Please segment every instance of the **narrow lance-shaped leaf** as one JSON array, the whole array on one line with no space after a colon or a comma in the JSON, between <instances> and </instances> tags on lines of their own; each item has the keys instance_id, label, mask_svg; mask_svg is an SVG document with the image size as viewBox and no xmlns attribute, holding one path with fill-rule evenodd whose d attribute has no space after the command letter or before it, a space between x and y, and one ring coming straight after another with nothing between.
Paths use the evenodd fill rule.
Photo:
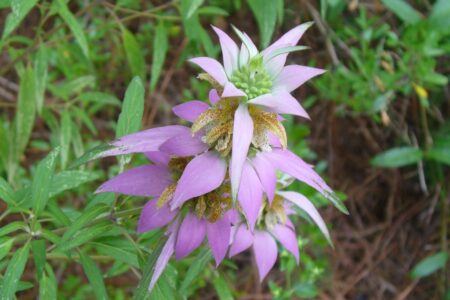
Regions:
<instances>
[{"instance_id":1,"label":"narrow lance-shaped leaf","mask_svg":"<svg viewBox=\"0 0 450 300\"><path fill-rule=\"evenodd\" d=\"M400 167L417 163L422 159L422 151L414 147L399 147L397 148L393 148L381 153L377 155L371 160L371 164L375 166L393 168Z\"/></svg>"},{"instance_id":2,"label":"narrow lance-shaped leaf","mask_svg":"<svg viewBox=\"0 0 450 300\"><path fill-rule=\"evenodd\" d=\"M30 138L35 119L35 109L36 105L35 96L36 95L35 90L34 73L31 68L27 68L21 77L17 108L15 122L15 147L11 147L14 155L16 157L15 161L19 160Z\"/></svg>"},{"instance_id":3,"label":"narrow lance-shaped leaf","mask_svg":"<svg viewBox=\"0 0 450 300\"><path fill-rule=\"evenodd\" d=\"M95 220L99 215L108 211L108 207L104 205L100 204L99 204L84 211L72 224L68 229L63 236L61 241L61 245L57 246L62 246L67 242L88 223Z\"/></svg>"},{"instance_id":4,"label":"narrow lance-shaped leaf","mask_svg":"<svg viewBox=\"0 0 450 300\"><path fill-rule=\"evenodd\" d=\"M199 274L204 271L208 262L211 261L212 257L211 251L209 249L205 248L200 252L199 253L194 260L185 276L180 288L180 292L181 294L185 294L192 283Z\"/></svg>"},{"instance_id":5,"label":"narrow lance-shaped leaf","mask_svg":"<svg viewBox=\"0 0 450 300\"><path fill-rule=\"evenodd\" d=\"M5 22L3 31L2 40L11 34L19 25L26 16L36 4L39 0L29 0L25 1L21 0L11 0L11 7L12 11L7 17Z\"/></svg>"},{"instance_id":6,"label":"narrow lance-shaped leaf","mask_svg":"<svg viewBox=\"0 0 450 300\"><path fill-rule=\"evenodd\" d=\"M204 0L193 0L189 2L191 3L190 4L187 10L182 12L186 17L186 19L188 19L194 15L194 14L202 4L203 4Z\"/></svg>"},{"instance_id":7,"label":"narrow lance-shaped leaf","mask_svg":"<svg viewBox=\"0 0 450 300\"><path fill-rule=\"evenodd\" d=\"M80 252L80 260L84 271L90 282L95 294L97 299L101 299L103 300L108 298L101 272L94 261L87 255Z\"/></svg>"},{"instance_id":8,"label":"narrow lance-shaped leaf","mask_svg":"<svg viewBox=\"0 0 450 300\"><path fill-rule=\"evenodd\" d=\"M99 178L99 174L91 171L70 170L68 171L63 171L58 173L52 178L51 187L49 192L49 196L52 197L65 191L76 188L85 183L95 180Z\"/></svg>"},{"instance_id":9,"label":"narrow lance-shaped leaf","mask_svg":"<svg viewBox=\"0 0 450 300\"><path fill-rule=\"evenodd\" d=\"M56 277L50 265L47 264L45 270L46 268L46 271L39 282L39 299L54 300L58 299L57 298L57 286Z\"/></svg>"},{"instance_id":10,"label":"narrow lance-shaped leaf","mask_svg":"<svg viewBox=\"0 0 450 300\"><path fill-rule=\"evenodd\" d=\"M140 128L143 114L144 104L144 88L141 79L138 77L134 77L132 81L128 87L125 94L124 100L122 106L122 110L119 116L118 123L116 131L116 137L121 137L128 134L138 131Z\"/></svg>"},{"instance_id":11,"label":"narrow lance-shaped leaf","mask_svg":"<svg viewBox=\"0 0 450 300\"><path fill-rule=\"evenodd\" d=\"M56 159L59 153L59 148L56 148L46 156L38 165L36 171L34 175L31 189L32 193L31 198L32 196L33 209L36 215L39 215L44 209L47 203L49 197L49 193L54 172Z\"/></svg>"},{"instance_id":12,"label":"narrow lance-shaped leaf","mask_svg":"<svg viewBox=\"0 0 450 300\"><path fill-rule=\"evenodd\" d=\"M133 76L140 76L141 80L145 80L145 68L146 70L144 55L139 44L136 39L135 36L124 27L122 27L122 37L126 54L127 60L131 70Z\"/></svg>"},{"instance_id":13,"label":"narrow lance-shaped leaf","mask_svg":"<svg viewBox=\"0 0 450 300\"><path fill-rule=\"evenodd\" d=\"M148 257L147 261L142 273L143 275L140 281L137 289L133 297L134 300L147 299L149 292L148 290L151 279L154 272L154 269L158 258L161 253L164 246L165 242L161 241L156 249L154 249Z\"/></svg>"},{"instance_id":14,"label":"narrow lance-shaped leaf","mask_svg":"<svg viewBox=\"0 0 450 300\"><path fill-rule=\"evenodd\" d=\"M13 244L14 244L14 238L6 237L2 238L0 238L0 261L8 254L11 249Z\"/></svg>"},{"instance_id":15,"label":"narrow lance-shaped leaf","mask_svg":"<svg viewBox=\"0 0 450 300\"><path fill-rule=\"evenodd\" d=\"M213 280L213 284L218 296L220 300L232 300L234 299L232 293L232 292L229 286L225 280L222 276L218 276Z\"/></svg>"},{"instance_id":16,"label":"narrow lance-shaped leaf","mask_svg":"<svg viewBox=\"0 0 450 300\"><path fill-rule=\"evenodd\" d=\"M403 21L408 24L414 24L418 22L422 19L421 16L418 11L408 4L407 1L403 0L382 0L381 2L391 11L398 17Z\"/></svg>"},{"instance_id":17,"label":"narrow lance-shaped leaf","mask_svg":"<svg viewBox=\"0 0 450 300\"><path fill-rule=\"evenodd\" d=\"M61 115L60 137L61 163L61 167L64 169L66 166L68 158L69 152L69 145L70 147L72 128L73 124L70 115L71 114L67 111L63 111Z\"/></svg>"},{"instance_id":18,"label":"narrow lance-shaped leaf","mask_svg":"<svg viewBox=\"0 0 450 300\"><path fill-rule=\"evenodd\" d=\"M14 296L18 287L19 281L25 268L26 263L28 259L29 252L30 246L28 242L22 248L15 252L11 260L8 265L6 272L3 278L3 282L2 286L0 290L1 299L14 299Z\"/></svg>"},{"instance_id":19,"label":"narrow lance-shaped leaf","mask_svg":"<svg viewBox=\"0 0 450 300\"><path fill-rule=\"evenodd\" d=\"M275 29L277 14L278 5L277 1L273 0L248 0L249 6L256 18L258 24L260 35L260 43L262 48L265 48L269 43L271 39L273 33Z\"/></svg>"},{"instance_id":20,"label":"narrow lance-shaped leaf","mask_svg":"<svg viewBox=\"0 0 450 300\"><path fill-rule=\"evenodd\" d=\"M38 50L34 59L34 67L35 83L36 101L37 113L41 114L44 102L44 98L46 87L48 71L48 67L47 48L41 45Z\"/></svg>"},{"instance_id":21,"label":"narrow lance-shaped leaf","mask_svg":"<svg viewBox=\"0 0 450 300\"><path fill-rule=\"evenodd\" d=\"M14 191L13 189L6 180L1 177L0 178L0 199L11 205L14 205L16 201L15 202Z\"/></svg>"},{"instance_id":22,"label":"narrow lance-shaped leaf","mask_svg":"<svg viewBox=\"0 0 450 300\"><path fill-rule=\"evenodd\" d=\"M155 34L153 42L153 52L151 73L150 84L150 90L154 90L158 81L165 59L168 48L168 41L167 32L163 22L159 22L155 30Z\"/></svg>"},{"instance_id":23,"label":"narrow lance-shaped leaf","mask_svg":"<svg viewBox=\"0 0 450 300\"><path fill-rule=\"evenodd\" d=\"M445 267L446 264L448 259L448 253L444 252L439 252L434 254L427 257L418 263L413 269L411 273L411 276L416 279L424 277L429 275L444 267Z\"/></svg>"},{"instance_id":24,"label":"narrow lance-shaped leaf","mask_svg":"<svg viewBox=\"0 0 450 300\"><path fill-rule=\"evenodd\" d=\"M68 8L66 2L63 0L56 0L55 2L57 9L58 13L67 25L73 34L76 40L83 52L86 57L89 57L89 52L88 43L83 30L81 26L78 21Z\"/></svg>"},{"instance_id":25,"label":"narrow lance-shaped leaf","mask_svg":"<svg viewBox=\"0 0 450 300\"><path fill-rule=\"evenodd\" d=\"M104 234L108 232L112 229L111 223L108 221L103 221L99 223L91 226L80 231L75 235L68 241L64 243L60 242L57 251L65 252L84 244L93 239L101 237Z\"/></svg>"},{"instance_id":26,"label":"narrow lance-shaped leaf","mask_svg":"<svg viewBox=\"0 0 450 300\"><path fill-rule=\"evenodd\" d=\"M36 239L31 242L31 248L36 268L37 278L41 279L44 269L46 261L46 245L45 240L41 239Z\"/></svg>"}]
</instances>

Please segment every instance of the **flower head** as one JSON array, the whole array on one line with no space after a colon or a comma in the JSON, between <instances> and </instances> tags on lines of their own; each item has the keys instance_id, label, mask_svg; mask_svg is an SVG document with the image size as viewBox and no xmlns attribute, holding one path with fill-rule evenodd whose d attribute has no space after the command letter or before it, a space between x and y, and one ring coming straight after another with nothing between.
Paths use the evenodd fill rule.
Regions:
<instances>
[{"instance_id":1,"label":"flower head","mask_svg":"<svg viewBox=\"0 0 450 300\"><path fill-rule=\"evenodd\" d=\"M309 118L308 114L290 93L307 80L324 72L320 69L297 65L284 66L288 53L304 49L306 47L295 47L299 40L312 23L305 23L294 28L266 49L260 53L248 35L234 28L242 43L240 48L228 35L218 28L213 27L219 38L222 50L223 60L223 66L216 60L206 57L194 58L190 61L201 67L206 73L199 76L212 84L216 100L211 108L203 107L203 111L193 122L192 130L195 134L200 129L205 128L205 140L210 146L215 145L216 149L225 157L231 152L231 181L232 195L235 200L239 189L240 180L245 159L251 146L270 152L269 134L275 134L285 149L287 145L287 139L285 130L279 120L278 114L291 114ZM186 103L185 107L192 106L192 110L199 107L198 103Z\"/></svg>"},{"instance_id":2,"label":"flower head","mask_svg":"<svg viewBox=\"0 0 450 300\"><path fill-rule=\"evenodd\" d=\"M159 228L165 227L168 239L161 255L158 259L150 288L152 288L174 252L177 260L183 258L199 247L207 236L209 246L218 266L227 253L231 231L231 223L234 215L229 194L229 185L223 183L226 171L226 166L224 162L216 157L214 153L206 152L194 157L180 157L172 156L164 152L149 152L145 154L154 164L146 165L128 170L104 183L96 192L116 192L129 195L149 196L154 198L146 203L139 219L137 231L141 233Z\"/></svg>"},{"instance_id":3,"label":"flower head","mask_svg":"<svg viewBox=\"0 0 450 300\"><path fill-rule=\"evenodd\" d=\"M300 66L284 66L288 52L304 49L295 45L310 24L303 24L291 30L264 51L259 52L247 35L235 29L242 42L240 49L222 30L214 28L219 37L223 56L223 66L215 60L205 57L191 60L208 72L198 77L208 80L213 86L209 95L209 104L196 100L173 107L175 115L193 124L189 127L175 125L150 129L122 137L111 144L100 156L123 155L133 153L144 153L152 163L125 171L101 185L96 192L115 192L124 194L151 197L143 209L138 224L138 233L164 227L167 240L157 261L150 285L151 290L173 254L178 259L185 257L200 246L206 238L218 266L228 252L231 257L253 245L261 281L277 261L277 240L299 261L299 253L294 226L288 218L294 213L292 206L296 206L303 210L315 221L326 237L330 240L325 224L310 201L298 193L280 191L280 173L286 174L311 186L345 212L345 208L334 195L331 189L311 166L287 149L287 138L280 114L285 113L308 117L306 113L290 92L307 80L323 72L318 69Z\"/></svg>"}]
</instances>

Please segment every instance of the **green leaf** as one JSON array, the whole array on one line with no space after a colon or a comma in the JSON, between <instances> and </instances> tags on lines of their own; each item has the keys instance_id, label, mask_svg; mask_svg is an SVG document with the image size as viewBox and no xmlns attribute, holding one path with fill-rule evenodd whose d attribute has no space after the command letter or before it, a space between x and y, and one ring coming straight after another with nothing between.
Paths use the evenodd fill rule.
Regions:
<instances>
[{"instance_id":1,"label":"green leaf","mask_svg":"<svg viewBox=\"0 0 450 300\"><path fill-rule=\"evenodd\" d=\"M312 284L308 283L301 283L297 285L293 288L295 295L301 298L313 298L317 296L318 295L318 291L316 287Z\"/></svg>"},{"instance_id":2,"label":"green leaf","mask_svg":"<svg viewBox=\"0 0 450 300\"><path fill-rule=\"evenodd\" d=\"M11 6L11 4L12 0L0 0L0 8L7 8Z\"/></svg>"},{"instance_id":3,"label":"green leaf","mask_svg":"<svg viewBox=\"0 0 450 300\"><path fill-rule=\"evenodd\" d=\"M207 248L203 248L198 254L195 258L193 262L187 272L181 284L180 288L180 292L181 294L185 294L192 283L205 268L208 263L212 258L211 250Z\"/></svg>"},{"instance_id":4,"label":"green leaf","mask_svg":"<svg viewBox=\"0 0 450 300\"><path fill-rule=\"evenodd\" d=\"M9 156L9 149L10 147L8 142L2 142L4 143L0 143L0 169L5 170L6 170L9 162L10 157ZM2 119L0 119L0 140L3 141L10 141L11 139L11 133L9 129L9 123L5 121Z\"/></svg>"},{"instance_id":5,"label":"green leaf","mask_svg":"<svg viewBox=\"0 0 450 300\"><path fill-rule=\"evenodd\" d=\"M61 163L61 167L64 169L66 166L68 158L69 152L69 148L71 141L71 136L73 123L69 112L65 110L65 111L62 112L61 117L60 136Z\"/></svg>"},{"instance_id":6,"label":"green leaf","mask_svg":"<svg viewBox=\"0 0 450 300\"><path fill-rule=\"evenodd\" d=\"M437 0L434 4L430 15L428 19L429 22L432 27L433 30L441 31L446 32L450 32L450 18L448 17L450 14L450 1L446 0Z\"/></svg>"},{"instance_id":7,"label":"green leaf","mask_svg":"<svg viewBox=\"0 0 450 300\"><path fill-rule=\"evenodd\" d=\"M229 15L228 11L225 10L219 7L211 6L202 6L204 7L200 7L197 11L199 15L204 15L221 16L227 16Z\"/></svg>"},{"instance_id":8,"label":"green leaf","mask_svg":"<svg viewBox=\"0 0 450 300\"><path fill-rule=\"evenodd\" d=\"M0 178L0 199L4 201L10 205L15 205L16 203L16 201L14 195L14 191L13 189L6 180L1 177Z\"/></svg>"},{"instance_id":9,"label":"green leaf","mask_svg":"<svg viewBox=\"0 0 450 300\"><path fill-rule=\"evenodd\" d=\"M8 223L8 224L1 227L0 228L0 237L6 235L10 233L21 229L24 230L26 227L25 223L22 221L16 221Z\"/></svg>"},{"instance_id":10,"label":"green leaf","mask_svg":"<svg viewBox=\"0 0 450 300\"><path fill-rule=\"evenodd\" d=\"M278 23L279 25L283 24L284 18L284 0L276 0L277 4L277 15Z\"/></svg>"},{"instance_id":11,"label":"green leaf","mask_svg":"<svg viewBox=\"0 0 450 300\"><path fill-rule=\"evenodd\" d=\"M433 148L427 151L426 154L426 158L429 159L449 165L450 165L450 148L446 147L433 147Z\"/></svg>"},{"instance_id":12,"label":"green leaf","mask_svg":"<svg viewBox=\"0 0 450 300\"><path fill-rule=\"evenodd\" d=\"M35 57L33 66L34 68L35 84L35 88L36 96L35 94L37 113L41 114L44 101L44 97L46 88L48 72L48 62L47 51L46 46L40 45Z\"/></svg>"},{"instance_id":13,"label":"green leaf","mask_svg":"<svg viewBox=\"0 0 450 300\"><path fill-rule=\"evenodd\" d=\"M14 238L6 237L4 238L0 238L0 261L8 254L11 249L13 244L14 244Z\"/></svg>"},{"instance_id":14,"label":"green leaf","mask_svg":"<svg viewBox=\"0 0 450 300\"><path fill-rule=\"evenodd\" d=\"M12 33L19 25L26 16L36 4L39 0L29 0L25 1L21 0L11 0L10 4L11 6L12 12L8 14L4 26L3 34L2 35L2 39L4 39Z\"/></svg>"},{"instance_id":15,"label":"green leaf","mask_svg":"<svg viewBox=\"0 0 450 300\"><path fill-rule=\"evenodd\" d=\"M415 279L425 277L433 273L442 268L446 265L448 258L448 253L444 252L439 252L437 253L427 257L419 262L413 269L411 272L411 276Z\"/></svg>"},{"instance_id":16,"label":"green leaf","mask_svg":"<svg viewBox=\"0 0 450 300\"><path fill-rule=\"evenodd\" d=\"M133 297L134 300L140 300L147 299L149 295L148 289L150 284L151 278L153 274L156 262L159 256L160 255L165 244L165 241L161 241L158 245L158 247L152 251L152 252L148 257L147 261L142 273L143 274L135 293Z\"/></svg>"},{"instance_id":17,"label":"green leaf","mask_svg":"<svg viewBox=\"0 0 450 300\"><path fill-rule=\"evenodd\" d=\"M114 146L112 145L107 144L103 144L98 146L97 146L89 150L75 161L70 166L71 169L75 168L81 165L85 164L90 161L93 160L100 158L106 152L114 148Z\"/></svg>"},{"instance_id":18,"label":"green leaf","mask_svg":"<svg viewBox=\"0 0 450 300\"><path fill-rule=\"evenodd\" d=\"M395 168L404 166L414 164L418 162L422 159L422 151L414 147L400 147L396 148L393 148L377 155L371 160L371 164L374 166L391 168Z\"/></svg>"},{"instance_id":19,"label":"green leaf","mask_svg":"<svg viewBox=\"0 0 450 300\"><path fill-rule=\"evenodd\" d=\"M47 264L46 269L46 271L39 282L39 299L54 300L58 299L57 298L57 285L56 278L52 270L50 265Z\"/></svg>"},{"instance_id":20,"label":"green leaf","mask_svg":"<svg viewBox=\"0 0 450 300\"><path fill-rule=\"evenodd\" d=\"M99 269L93 260L88 256L81 252L79 252L81 262L84 271L89 280L90 283L93 288L95 294L97 299L108 299L108 298L101 271Z\"/></svg>"},{"instance_id":21,"label":"green leaf","mask_svg":"<svg viewBox=\"0 0 450 300\"><path fill-rule=\"evenodd\" d=\"M16 127L15 136L15 147L14 154L16 158L17 162L23 153L30 138L35 119L35 108L36 104L35 97L36 93L35 90L34 73L31 68L27 68L21 78L18 100L15 122Z\"/></svg>"},{"instance_id":22,"label":"green leaf","mask_svg":"<svg viewBox=\"0 0 450 300\"><path fill-rule=\"evenodd\" d=\"M175 299L181 299L177 294L176 285L176 281L177 273L175 268L168 264L155 285L149 296L149 299L161 300L164 299L168 300Z\"/></svg>"},{"instance_id":23,"label":"green leaf","mask_svg":"<svg viewBox=\"0 0 450 300\"><path fill-rule=\"evenodd\" d=\"M73 238L84 226L90 222L94 221L98 216L108 211L109 210L107 206L100 204L87 209L83 212L72 224L67 230L63 236L61 242L59 246L63 246L67 242Z\"/></svg>"},{"instance_id":24,"label":"green leaf","mask_svg":"<svg viewBox=\"0 0 450 300\"><path fill-rule=\"evenodd\" d=\"M144 107L144 88L142 82L140 78L135 76L126 91L124 99L122 106L122 110L119 116L116 132L116 137L118 138L137 131L140 129L141 125Z\"/></svg>"},{"instance_id":25,"label":"green leaf","mask_svg":"<svg viewBox=\"0 0 450 300\"><path fill-rule=\"evenodd\" d=\"M70 11L67 6L66 1L62 0L55 0L54 4L55 3L57 8L57 12L67 25L73 34L83 53L87 57L89 57L89 49L87 40L84 34L83 29L75 17Z\"/></svg>"},{"instance_id":26,"label":"green leaf","mask_svg":"<svg viewBox=\"0 0 450 300\"><path fill-rule=\"evenodd\" d=\"M27 242L23 247L16 251L13 256L9 263L5 274L3 278L3 282L2 286L0 290L1 299L14 299L14 296L18 287L19 281L25 268L26 263L28 259L30 245Z\"/></svg>"},{"instance_id":27,"label":"green leaf","mask_svg":"<svg viewBox=\"0 0 450 300\"><path fill-rule=\"evenodd\" d=\"M50 200L47 205L47 209L48 211L59 224L57 225L65 226L69 226L71 223L70 219L66 216L66 215L61 209L58 204L54 200Z\"/></svg>"},{"instance_id":28,"label":"green leaf","mask_svg":"<svg viewBox=\"0 0 450 300\"><path fill-rule=\"evenodd\" d=\"M434 72L426 72L428 73L424 75L422 79L426 82L432 84L445 86L448 84L448 80L447 76Z\"/></svg>"},{"instance_id":29,"label":"green leaf","mask_svg":"<svg viewBox=\"0 0 450 300\"><path fill-rule=\"evenodd\" d=\"M59 153L59 148L57 147L44 158L38 165L35 173L33 177L32 186L31 185L32 196L33 210L36 215L40 215L40 214L44 209L46 205L49 198L49 193L54 172L56 159Z\"/></svg>"},{"instance_id":30,"label":"green leaf","mask_svg":"<svg viewBox=\"0 0 450 300\"><path fill-rule=\"evenodd\" d=\"M31 248L36 268L37 278L41 279L44 269L46 261L46 245L45 240L41 239L37 240L33 240L31 243Z\"/></svg>"},{"instance_id":31,"label":"green leaf","mask_svg":"<svg viewBox=\"0 0 450 300\"><path fill-rule=\"evenodd\" d=\"M137 267L139 267L138 258L137 260L137 255L121 248L110 245L95 242L90 244L95 245L96 250L100 253L106 255L110 256L114 258L118 261L120 261L132 266Z\"/></svg>"},{"instance_id":32,"label":"green leaf","mask_svg":"<svg viewBox=\"0 0 450 300\"><path fill-rule=\"evenodd\" d=\"M186 19L188 19L192 17L199 7L203 4L204 0L191 0L187 11L182 13L185 13Z\"/></svg>"},{"instance_id":33,"label":"green leaf","mask_svg":"<svg viewBox=\"0 0 450 300\"><path fill-rule=\"evenodd\" d=\"M153 51L151 72L150 85L150 89L153 91L155 88L159 78L165 59L168 48L168 38L166 29L163 22L159 22L156 28L153 43Z\"/></svg>"},{"instance_id":34,"label":"green leaf","mask_svg":"<svg viewBox=\"0 0 450 300\"><path fill-rule=\"evenodd\" d=\"M248 3L255 17L258 24L260 35L260 44L262 48L266 48L270 41L273 33L275 29L277 14L278 5L277 1L271 0L248 0Z\"/></svg>"},{"instance_id":35,"label":"green leaf","mask_svg":"<svg viewBox=\"0 0 450 300\"><path fill-rule=\"evenodd\" d=\"M124 45L125 51L129 66L130 66L133 76L140 76L141 80L145 80L145 71L146 67L145 62L144 55L141 49L141 47L132 33L128 31L125 27L122 27L122 37Z\"/></svg>"},{"instance_id":36,"label":"green leaf","mask_svg":"<svg viewBox=\"0 0 450 300\"><path fill-rule=\"evenodd\" d=\"M57 251L64 252L68 251L74 248L84 244L91 240L99 237L112 229L112 224L108 221L104 221L89 227L81 230L72 236L70 240L64 242L62 241L58 244Z\"/></svg>"},{"instance_id":37,"label":"green leaf","mask_svg":"<svg viewBox=\"0 0 450 300\"><path fill-rule=\"evenodd\" d=\"M232 293L232 292L229 286L225 280L222 276L218 276L214 279L213 284L215 289L220 300L232 300L234 299Z\"/></svg>"},{"instance_id":38,"label":"green leaf","mask_svg":"<svg viewBox=\"0 0 450 300\"><path fill-rule=\"evenodd\" d=\"M84 92L78 96L80 100L87 103L90 102L97 104L106 105L110 105L120 107L122 102L113 95L107 93L99 92Z\"/></svg>"},{"instance_id":39,"label":"green leaf","mask_svg":"<svg viewBox=\"0 0 450 300\"><path fill-rule=\"evenodd\" d=\"M70 170L68 171L63 171L55 175L52 180L49 195L51 197L55 196L65 191L69 190L74 189L85 183L93 181L99 179L99 174L91 171Z\"/></svg>"},{"instance_id":40,"label":"green leaf","mask_svg":"<svg viewBox=\"0 0 450 300\"><path fill-rule=\"evenodd\" d=\"M381 0L382 2L386 7L388 9L404 22L408 24L414 24L420 21L421 21L422 18L419 12L412 7L404 0Z\"/></svg>"}]
</instances>

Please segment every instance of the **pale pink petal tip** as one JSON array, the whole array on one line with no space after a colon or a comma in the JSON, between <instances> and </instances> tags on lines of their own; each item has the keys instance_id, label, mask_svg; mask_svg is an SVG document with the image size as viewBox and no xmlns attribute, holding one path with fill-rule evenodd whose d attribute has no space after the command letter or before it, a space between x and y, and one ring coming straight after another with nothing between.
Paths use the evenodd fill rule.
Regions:
<instances>
[{"instance_id":1,"label":"pale pink petal tip","mask_svg":"<svg viewBox=\"0 0 450 300\"><path fill-rule=\"evenodd\" d=\"M253 251L254 249L255 258L258 269L260 280L261 283L275 264L277 257L277 246L275 241L273 237L269 233L262 231L256 231L254 236Z\"/></svg>"}]
</instances>

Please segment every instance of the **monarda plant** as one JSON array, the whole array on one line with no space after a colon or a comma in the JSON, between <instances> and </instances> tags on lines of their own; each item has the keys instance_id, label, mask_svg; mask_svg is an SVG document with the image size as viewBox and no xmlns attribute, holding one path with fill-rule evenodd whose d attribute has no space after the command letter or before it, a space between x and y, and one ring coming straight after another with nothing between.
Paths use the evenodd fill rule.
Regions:
<instances>
[{"instance_id":1,"label":"monarda plant","mask_svg":"<svg viewBox=\"0 0 450 300\"><path fill-rule=\"evenodd\" d=\"M311 217L331 244L331 240L325 223L314 206L305 196L293 191L286 191L288 181L279 179L286 176L296 179L312 187L346 214L345 208L330 188L311 166L287 148L288 141L281 114L290 114L310 119L307 113L291 93L306 81L325 72L320 69L298 65L285 65L288 53L306 49L296 44L312 23L305 23L292 29L263 51L259 51L248 35L234 28L241 41L240 46L220 29L213 27L218 36L223 55L223 64L212 58L206 57L193 58L189 61L200 67L206 73L199 73L199 78L212 84L208 101L194 100L174 107L173 111L178 117L191 123L191 127L176 125L149 129L123 137L111 143L111 149L103 152L101 156L112 156L141 153L148 158L149 164L128 170L106 182L98 188L97 192L109 192L148 197L149 201L142 210L137 230L141 233L164 227L166 239L165 244L155 265L149 288L152 289L172 256L178 259L184 258L203 245L211 248L217 267L227 255L231 257L250 248L254 253L261 282L276 262L279 243L299 261L299 252L295 228L289 218L299 208Z\"/></svg>"}]
</instances>

